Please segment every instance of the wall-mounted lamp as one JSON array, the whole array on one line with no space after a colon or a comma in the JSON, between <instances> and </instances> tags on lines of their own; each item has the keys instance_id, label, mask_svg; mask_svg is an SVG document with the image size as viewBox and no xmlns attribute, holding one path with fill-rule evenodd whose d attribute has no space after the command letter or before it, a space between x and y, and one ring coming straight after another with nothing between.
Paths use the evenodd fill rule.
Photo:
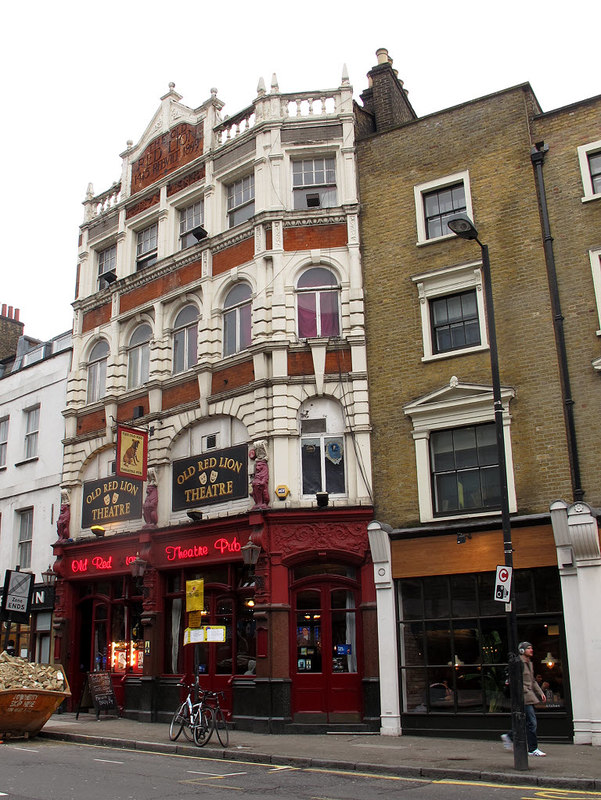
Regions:
<instances>
[{"instance_id":1,"label":"wall-mounted lamp","mask_svg":"<svg viewBox=\"0 0 601 800\"><path fill-rule=\"evenodd\" d=\"M471 539L471 533L458 532L457 535L457 544L465 544L467 539Z\"/></svg>"},{"instance_id":2,"label":"wall-mounted lamp","mask_svg":"<svg viewBox=\"0 0 601 800\"><path fill-rule=\"evenodd\" d=\"M130 564L130 568L132 576L135 580L136 584L136 590L141 593L143 589L143 579L147 566L147 562L139 556L138 552L135 559Z\"/></svg>"},{"instance_id":3,"label":"wall-mounted lamp","mask_svg":"<svg viewBox=\"0 0 601 800\"><path fill-rule=\"evenodd\" d=\"M116 272L114 270L110 270L102 273L101 278L109 285L113 283L117 280Z\"/></svg>"},{"instance_id":4,"label":"wall-mounted lamp","mask_svg":"<svg viewBox=\"0 0 601 800\"><path fill-rule=\"evenodd\" d=\"M55 584L58 576L56 574L49 563L47 570L41 573L42 580L45 585L51 586Z\"/></svg>"},{"instance_id":5,"label":"wall-mounted lamp","mask_svg":"<svg viewBox=\"0 0 601 800\"><path fill-rule=\"evenodd\" d=\"M95 525L90 527L90 529L94 535L100 538L104 536L105 534L105 528L99 525Z\"/></svg>"},{"instance_id":6,"label":"wall-mounted lamp","mask_svg":"<svg viewBox=\"0 0 601 800\"><path fill-rule=\"evenodd\" d=\"M251 574L254 574L254 567L256 566L261 551L261 547L253 542L250 538L245 545L241 547L241 551L243 558L244 564L250 568Z\"/></svg>"},{"instance_id":7,"label":"wall-mounted lamp","mask_svg":"<svg viewBox=\"0 0 601 800\"><path fill-rule=\"evenodd\" d=\"M202 511L196 510L189 510L188 512L187 510L187 515L191 521L196 522L202 521L203 515Z\"/></svg>"},{"instance_id":8,"label":"wall-mounted lamp","mask_svg":"<svg viewBox=\"0 0 601 800\"><path fill-rule=\"evenodd\" d=\"M324 508L328 506L329 502L329 496L328 492L317 492L315 496L316 496L317 508Z\"/></svg>"}]
</instances>

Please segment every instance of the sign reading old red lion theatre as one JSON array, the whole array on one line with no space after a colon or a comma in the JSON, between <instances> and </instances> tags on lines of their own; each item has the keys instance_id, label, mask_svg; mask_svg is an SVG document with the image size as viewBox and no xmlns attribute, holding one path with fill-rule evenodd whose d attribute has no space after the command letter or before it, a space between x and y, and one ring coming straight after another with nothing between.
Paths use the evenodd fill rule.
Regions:
<instances>
[{"instance_id":1,"label":"sign reading old red lion theatre","mask_svg":"<svg viewBox=\"0 0 601 800\"><path fill-rule=\"evenodd\" d=\"M143 481L116 477L111 477L106 479L84 482L83 487L82 520L82 528L90 528L95 525L101 525L108 523L138 519L142 516Z\"/></svg>"},{"instance_id":2,"label":"sign reading old red lion theatre","mask_svg":"<svg viewBox=\"0 0 601 800\"><path fill-rule=\"evenodd\" d=\"M195 456L173 461L172 511L182 510L248 497L248 447L243 445L220 450L209 455Z\"/></svg>"}]
</instances>

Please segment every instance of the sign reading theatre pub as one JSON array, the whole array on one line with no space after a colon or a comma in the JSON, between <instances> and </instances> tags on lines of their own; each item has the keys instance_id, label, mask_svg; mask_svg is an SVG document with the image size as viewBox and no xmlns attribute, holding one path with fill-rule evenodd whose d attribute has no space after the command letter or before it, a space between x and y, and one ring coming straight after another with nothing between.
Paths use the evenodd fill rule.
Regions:
<instances>
[{"instance_id":1,"label":"sign reading theatre pub","mask_svg":"<svg viewBox=\"0 0 601 800\"><path fill-rule=\"evenodd\" d=\"M245 444L225 449L174 461L173 468L172 509L176 511L241 499L248 497L248 449Z\"/></svg>"},{"instance_id":2,"label":"sign reading theatre pub","mask_svg":"<svg viewBox=\"0 0 601 800\"><path fill-rule=\"evenodd\" d=\"M142 504L143 484L142 480L137 480L111 476L104 479L84 482L83 489L82 528L88 528L94 525L141 518L142 512Z\"/></svg>"}]
</instances>

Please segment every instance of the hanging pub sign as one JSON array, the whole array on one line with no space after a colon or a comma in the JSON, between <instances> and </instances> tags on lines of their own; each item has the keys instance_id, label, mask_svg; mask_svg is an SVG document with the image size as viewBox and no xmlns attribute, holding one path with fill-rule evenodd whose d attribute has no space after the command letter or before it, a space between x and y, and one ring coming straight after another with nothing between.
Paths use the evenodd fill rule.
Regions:
<instances>
[{"instance_id":1,"label":"hanging pub sign","mask_svg":"<svg viewBox=\"0 0 601 800\"><path fill-rule=\"evenodd\" d=\"M240 499L248 497L248 449L246 445L239 445L222 450L178 460L173 462L172 511L190 509Z\"/></svg>"},{"instance_id":2,"label":"hanging pub sign","mask_svg":"<svg viewBox=\"0 0 601 800\"><path fill-rule=\"evenodd\" d=\"M118 425L117 432L117 441L116 472L117 476L137 480L146 480L147 476L148 444L148 432Z\"/></svg>"},{"instance_id":3,"label":"hanging pub sign","mask_svg":"<svg viewBox=\"0 0 601 800\"><path fill-rule=\"evenodd\" d=\"M82 522L82 528L89 528L96 525L127 520L138 519L142 516L142 504L143 484L142 480L133 480L121 478L110 477L99 480L84 482L83 487Z\"/></svg>"}]
</instances>

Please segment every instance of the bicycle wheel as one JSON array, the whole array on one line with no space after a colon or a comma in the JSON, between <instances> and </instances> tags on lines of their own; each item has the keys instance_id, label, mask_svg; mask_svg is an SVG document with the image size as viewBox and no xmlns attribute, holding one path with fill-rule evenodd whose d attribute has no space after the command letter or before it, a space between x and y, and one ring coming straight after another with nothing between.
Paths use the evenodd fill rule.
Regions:
<instances>
[{"instance_id":1,"label":"bicycle wheel","mask_svg":"<svg viewBox=\"0 0 601 800\"><path fill-rule=\"evenodd\" d=\"M187 703L183 702L175 712L171 721L169 731L169 737L171 741L176 741L184 728L189 728L189 715Z\"/></svg>"},{"instance_id":2,"label":"bicycle wheel","mask_svg":"<svg viewBox=\"0 0 601 800\"><path fill-rule=\"evenodd\" d=\"M199 714L195 717L193 727L194 741L197 746L202 747L208 743L212 735L214 726L214 719L212 710L208 707L205 706L200 709Z\"/></svg>"},{"instance_id":3,"label":"bicycle wheel","mask_svg":"<svg viewBox=\"0 0 601 800\"><path fill-rule=\"evenodd\" d=\"M223 710L219 707L217 707L214 712L214 725L217 736L222 746L227 747L229 743L229 734L228 725Z\"/></svg>"}]
</instances>

